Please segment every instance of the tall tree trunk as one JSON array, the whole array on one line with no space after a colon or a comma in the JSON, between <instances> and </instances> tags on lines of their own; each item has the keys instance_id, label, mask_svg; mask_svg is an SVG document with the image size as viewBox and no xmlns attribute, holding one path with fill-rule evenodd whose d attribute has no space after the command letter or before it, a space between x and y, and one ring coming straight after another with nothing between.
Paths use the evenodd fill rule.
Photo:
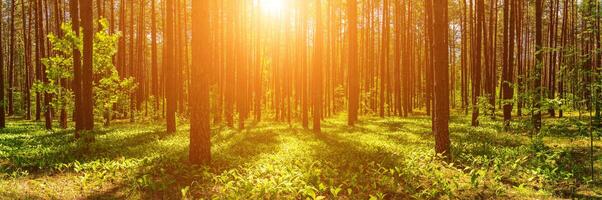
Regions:
<instances>
[{"instance_id":1,"label":"tall tree trunk","mask_svg":"<svg viewBox=\"0 0 602 200\"><path fill-rule=\"evenodd\" d=\"M129 46L128 48L129 52L127 58L128 58L128 62L127 66L124 70L127 77L134 77L134 82L138 82L136 74L134 70L138 67L134 66L137 64L135 55L136 51L135 40L135 32L136 34L135 25L136 23L134 18L136 11L134 4L135 0L130 0L129 3L129 27L128 25L129 31ZM129 100L129 112L130 122L135 122L136 106L135 108L136 101L135 97L136 91L129 93L130 102Z\"/></svg>"},{"instance_id":2,"label":"tall tree trunk","mask_svg":"<svg viewBox=\"0 0 602 200\"><path fill-rule=\"evenodd\" d=\"M481 59L482 55L482 40L484 24L484 1L476 1L476 25L475 38L473 50L473 60L474 62L472 66L472 103L473 109L471 122L472 126L479 126L478 116L479 116L478 100L481 95L481 71L482 63Z\"/></svg>"},{"instance_id":3,"label":"tall tree trunk","mask_svg":"<svg viewBox=\"0 0 602 200\"><path fill-rule=\"evenodd\" d=\"M241 56L237 65L238 69L237 74L237 109L239 116L239 129L244 129L245 123L248 116L247 102L248 82L247 83L248 78L247 51L247 41L244 33L246 33L245 26L247 23L245 14L241 14L239 18L239 23L237 24L238 32L241 33L238 40L240 45L237 55ZM238 8L244 13L246 10L246 3L241 3Z\"/></svg>"},{"instance_id":4,"label":"tall tree trunk","mask_svg":"<svg viewBox=\"0 0 602 200\"><path fill-rule=\"evenodd\" d=\"M557 64L558 64L556 47L557 43L556 38L558 26L559 12L560 4L559 0L554 0L551 4L551 9L550 16L552 16L551 22L548 28L549 30L549 48L553 50L549 52L548 57L549 61L548 92L548 99L555 99L556 87L556 82ZM556 113L554 107L551 107L547 110L551 117L555 117Z\"/></svg>"},{"instance_id":5,"label":"tall tree trunk","mask_svg":"<svg viewBox=\"0 0 602 200\"><path fill-rule=\"evenodd\" d=\"M9 54L8 72L7 76L8 80L8 86L7 91L8 95L7 97L8 115L10 116L14 114L14 100L13 95L15 71L15 50L16 52L15 43L16 32L15 25L15 8L18 4L13 0L12 0L10 9L10 25Z\"/></svg>"},{"instance_id":6,"label":"tall tree trunk","mask_svg":"<svg viewBox=\"0 0 602 200\"><path fill-rule=\"evenodd\" d=\"M71 87L73 91L75 102L74 101L75 107L73 113L73 119L75 122L75 138L79 138L79 131L84 129L83 122L80 116L82 116L82 85L81 59L81 54L78 48L73 47L73 82ZM69 4L70 9L71 13L71 29L75 34L75 35L79 36L79 0L72 0Z\"/></svg>"},{"instance_id":7,"label":"tall tree trunk","mask_svg":"<svg viewBox=\"0 0 602 200\"><path fill-rule=\"evenodd\" d=\"M4 46L3 41L0 37L0 103L5 101L5 92L4 83L5 85L4 76L4 50L3 52ZM2 103L0 105L0 128L5 128L6 126L5 113L5 105ZM0 19L3 19L3 3L0 2ZM3 25L2 20L0 20L0 36L2 35L2 29Z\"/></svg>"},{"instance_id":8,"label":"tall tree trunk","mask_svg":"<svg viewBox=\"0 0 602 200\"><path fill-rule=\"evenodd\" d=\"M192 1L192 20L196 23L192 23L192 50L193 56L191 72L194 78L191 82L190 95L194 101L190 103L191 117L189 159L192 164L206 164L210 162L211 158L211 154L210 149L211 145L210 140L210 116L209 93L209 77L211 66L211 49L209 48L211 41L209 18L209 4L208 0Z\"/></svg>"},{"instance_id":9,"label":"tall tree trunk","mask_svg":"<svg viewBox=\"0 0 602 200\"><path fill-rule=\"evenodd\" d=\"M36 51L34 62L35 60L35 81L42 81L42 65L41 60L43 56L42 55L41 46L43 45L38 45L43 41L42 37L43 31L43 24L41 23L41 19L37 18L42 14L38 13L41 12L40 4L38 4L38 0L33 1L35 14L35 37L36 41L35 42L37 45L34 46L36 47L35 51ZM36 92L36 103L35 108L36 106L35 120L40 122L41 118L41 110L42 98L40 92Z\"/></svg>"},{"instance_id":10,"label":"tall tree trunk","mask_svg":"<svg viewBox=\"0 0 602 200\"><path fill-rule=\"evenodd\" d=\"M323 30L322 17L321 0L315 0L316 20L315 38L314 49L314 57L312 77L313 86L312 90L313 92L312 96L313 100L313 131L316 133L321 133L321 123L323 104L322 94L323 90L322 75L322 57L323 49L322 51L323 39Z\"/></svg>"},{"instance_id":11,"label":"tall tree trunk","mask_svg":"<svg viewBox=\"0 0 602 200\"><path fill-rule=\"evenodd\" d=\"M22 14L23 36L25 52L24 61L25 69L24 82L25 87L23 93L24 97L25 119L30 121L31 117L31 92L30 94L31 86L31 76L32 72L31 65L31 57L32 53L31 48L32 47L31 42L31 33L30 35L31 27L31 3L30 3L26 12L25 5L25 0L21 1Z\"/></svg>"},{"instance_id":12,"label":"tall tree trunk","mask_svg":"<svg viewBox=\"0 0 602 200\"><path fill-rule=\"evenodd\" d=\"M37 0L36 5L37 3L37 8L36 12L37 16L37 23L39 26L38 35L37 33L38 41L38 49L39 53L38 58L41 59L47 55L46 46L47 41L45 36L46 34L43 27L43 4L42 0ZM51 95L48 93L44 93L43 102L44 100L44 107L45 129L52 129L52 110L50 106L51 99ZM38 62L39 68L39 77L44 83L48 83L49 80L47 79L45 71L45 66L40 62ZM45 21L48 22L48 20ZM48 25L45 26L48 27Z\"/></svg>"},{"instance_id":13,"label":"tall tree trunk","mask_svg":"<svg viewBox=\"0 0 602 200\"><path fill-rule=\"evenodd\" d=\"M155 102L154 109L157 110L159 109L159 98L160 94L159 89L159 82L160 84L158 73L157 47L157 36L156 7L156 0L151 0L151 77L152 81L151 86L152 84L151 94L155 97Z\"/></svg>"},{"instance_id":14,"label":"tall tree trunk","mask_svg":"<svg viewBox=\"0 0 602 200\"><path fill-rule=\"evenodd\" d=\"M174 5L173 0L165 0L166 10L164 32L164 49L163 47L164 55L163 64L165 72L166 80L165 79L166 86L165 90L166 94L166 100L167 108L166 115L167 133L174 133L176 130L176 121L175 116L177 104L176 81L175 73L177 73L176 67L174 65L174 38L173 34L174 20Z\"/></svg>"},{"instance_id":15,"label":"tall tree trunk","mask_svg":"<svg viewBox=\"0 0 602 200\"><path fill-rule=\"evenodd\" d=\"M543 64L543 55L542 51L543 39L542 29L543 1L541 0L535 0L535 17L536 25L535 29L536 34L535 41L535 63L534 72L533 76L534 96L533 100L534 110L532 114L532 118L535 131L539 131L541 128L541 110L540 112L541 104L541 71Z\"/></svg>"},{"instance_id":16,"label":"tall tree trunk","mask_svg":"<svg viewBox=\"0 0 602 200\"><path fill-rule=\"evenodd\" d=\"M93 99L92 91L93 73L93 40L94 36L93 23L93 11L92 0L80 0L80 12L81 22L83 34L83 53L82 76L81 75L82 83L81 97L82 104L81 115L79 115L80 119L82 122L82 130L94 130Z\"/></svg>"},{"instance_id":17,"label":"tall tree trunk","mask_svg":"<svg viewBox=\"0 0 602 200\"><path fill-rule=\"evenodd\" d=\"M145 4L146 6L145 0L140 0L139 11L138 25L137 26L138 30L137 39L138 37L137 46L137 62L135 71L136 77L138 84L138 89L136 92L136 102L135 106L137 110L141 110L142 106L142 101L143 103L145 99L146 81L145 73L146 75L145 54L146 40L147 36L146 31L146 27L144 22L145 18Z\"/></svg>"},{"instance_id":18,"label":"tall tree trunk","mask_svg":"<svg viewBox=\"0 0 602 200\"><path fill-rule=\"evenodd\" d=\"M513 83L514 47L514 5L514 0L505 0L504 5L504 55L502 79L502 87L503 99L506 103L503 103L504 125L505 129L509 129L512 111L512 105L509 101L513 100L513 91L514 89L512 85Z\"/></svg>"},{"instance_id":19,"label":"tall tree trunk","mask_svg":"<svg viewBox=\"0 0 602 200\"><path fill-rule=\"evenodd\" d=\"M394 63L393 84L393 88L394 103L393 101L394 113L398 116L402 116L402 110L401 79L402 47L403 42L402 27L402 8L401 2L398 1L394 3L395 10L394 25L395 28L394 33L395 37L394 42Z\"/></svg>"},{"instance_id":20,"label":"tall tree trunk","mask_svg":"<svg viewBox=\"0 0 602 200\"><path fill-rule=\"evenodd\" d=\"M348 22L348 38L349 44L348 51L348 60L349 72L348 83L349 89L348 126L354 126L358 118L359 102L359 98L360 86L358 62L357 37L357 4L356 0L348 0L347 6Z\"/></svg>"},{"instance_id":21,"label":"tall tree trunk","mask_svg":"<svg viewBox=\"0 0 602 200\"><path fill-rule=\"evenodd\" d=\"M379 101L379 117L385 117L386 90L387 92L388 82L387 84L389 74L387 73L388 67L389 40L389 10L388 12L389 4L389 0L383 0L383 4L382 33L382 46L380 58L380 75L379 79L380 87L379 86L380 93L379 91L380 96Z\"/></svg>"},{"instance_id":22,"label":"tall tree trunk","mask_svg":"<svg viewBox=\"0 0 602 200\"><path fill-rule=\"evenodd\" d=\"M261 121L262 115L263 92L263 88L262 57L263 50L262 41L262 31L261 10L258 10L257 16L256 43L256 53L255 57L256 61L254 73L254 91L255 95L254 100L254 112L256 121ZM258 9L262 9L260 5L258 5Z\"/></svg>"},{"instance_id":23,"label":"tall tree trunk","mask_svg":"<svg viewBox=\"0 0 602 200\"><path fill-rule=\"evenodd\" d=\"M434 75L434 102L433 126L435 129L433 130L435 137L435 147L436 153L443 155L447 161L451 161L450 143L448 122L449 118L449 77L448 42L448 13L447 0L433 0L433 31L434 29L433 38L434 67L436 68Z\"/></svg>"},{"instance_id":24,"label":"tall tree trunk","mask_svg":"<svg viewBox=\"0 0 602 200\"><path fill-rule=\"evenodd\" d=\"M224 115L226 122L229 127L232 127L234 122L234 109L235 89L234 85L235 79L235 64L236 60L235 47L236 49L234 27L235 29L236 4L234 1L230 1L228 5L227 12L227 22L228 42L228 49L227 53L229 54L225 67L225 78L224 87L225 91L224 100Z\"/></svg>"},{"instance_id":25,"label":"tall tree trunk","mask_svg":"<svg viewBox=\"0 0 602 200\"><path fill-rule=\"evenodd\" d=\"M301 94L301 98L302 120L302 125L306 130L309 126L309 114L308 79L308 66L309 60L308 62L307 43L307 7L308 3L304 1L300 1L301 27L301 40L304 45L302 47L302 56L303 60L301 70L301 90L302 90Z\"/></svg>"},{"instance_id":26,"label":"tall tree trunk","mask_svg":"<svg viewBox=\"0 0 602 200\"><path fill-rule=\"evenodd\" d=\"M433 60L433 53L434 55L433 48L433 13L433 0L426 0L425 3L425 35L426 33L425 40L425 67L426 65L425 74L426 83L425 92L425 97L426 115L432 115L433 89L434 85L433 76L434 71Z\"/></svg>"}]
</instances>

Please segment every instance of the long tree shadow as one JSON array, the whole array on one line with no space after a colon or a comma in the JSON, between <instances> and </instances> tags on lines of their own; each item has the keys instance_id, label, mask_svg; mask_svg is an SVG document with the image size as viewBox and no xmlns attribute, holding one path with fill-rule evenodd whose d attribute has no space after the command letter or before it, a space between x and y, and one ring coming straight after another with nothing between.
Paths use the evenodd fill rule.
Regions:
<instances>
[{"instance_id":1,"label":"long tree shadow","mask_svg":"<svg viewBox=\"0 0 602 200\"><path fill-rule=\"evenodd\" d=\"M201 166L191 165L187 160L188 153L186 147L170 153L172 158L162 158L146 166L139 168L137 172L125 182L135 182L142 177L146 176L150 176L154 185L162 185L166 187L153 188L149 187L140 188L144 199L173 199L180 196L180 189L189 186L197 184L208 185L213 182L212 178L217 175L230 170L244 168L246 164L256 161L258 157L264 154L272 154L278 150L278 146L281 142L279 138L279 134L284 128L270 129L260 126L253 130L236 131L224 128L219 132L212 135L212 160L210 164L206 166ZM95 197L104 198L117 194L113 192L105 194L96 194ZM126 184L121 187L128 187Z\"/></svg>"},{"instance_id":2,"label":"long tree shadow","mask_svg":"<svg viewBox=\"0 0 602 200\"><path fill-rule=\"evenodd\" d=\"M404 159L402 154L393 154L385 149L377 147L369 147L364 144L344 138L345 133L334 131L315 135L312 137L321 142L312 147L319 150L314 153L312 159L324 163L335 172L332 174L325 174L329 177L323 177L334 182L335 185L353 182L350 186L355 187L356 185L363 186L373 185L381 192L385 193L387 198L396 199L404 199L410 197L398 188L389 187L385 184L379 185L382 180L377 174L377 170L394 168L403 164L400 160ZM360 188L352 188L358 191L363 190ZM364 176L357 176L358 173L364 174ZM403 180L398 183L402 184Z\"/></svg>"},{"instance_id":3,"label":"long tree shadow","mask_svg":"<svg viewBox=\"0 0 602 200\"><path fill-rule=\"evenodd\" d=\"M89 142L81 140L74 140L73 135L73 130L61 130L54 132L32 134L28 132L24 132L16 137L4 138L0 138L0 145L8 147L4 150L7 156L0 159L5 161L0 163L0 171L10 173L16 170L26 170L31 173L43 173L52 171L54 167L60 164L68 164L77 161L81 163L103 159L112 159L120 157L124 157L129 158L133 156L131 152L127 152L127 149L149 143L157 140L163 132L159 130L143 131L132 134L123 134L118 138L113 138L103 135L106 135L117 130L123 130L124 126L115 128L106 128L92 132L98 138L93 142Z\"/></svg>"}]
</instances>

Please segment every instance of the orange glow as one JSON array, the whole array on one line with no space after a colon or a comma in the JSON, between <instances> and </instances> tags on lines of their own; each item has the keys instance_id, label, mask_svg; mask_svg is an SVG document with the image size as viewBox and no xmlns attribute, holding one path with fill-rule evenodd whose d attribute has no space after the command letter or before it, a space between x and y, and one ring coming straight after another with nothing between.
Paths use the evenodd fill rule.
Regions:
<instances>
[{"instance_id":1,"label":"orange glow","mask_svg":"<svg viewBox=\"0 0 602 200\"><path fill-rule=\"evenodd\" d=\"M260 7L262 12L266 15L271 16L273 17L278 16L282 13L286 6L286 4L285 0L259 0Z\"/></svg>"}]
</instances>

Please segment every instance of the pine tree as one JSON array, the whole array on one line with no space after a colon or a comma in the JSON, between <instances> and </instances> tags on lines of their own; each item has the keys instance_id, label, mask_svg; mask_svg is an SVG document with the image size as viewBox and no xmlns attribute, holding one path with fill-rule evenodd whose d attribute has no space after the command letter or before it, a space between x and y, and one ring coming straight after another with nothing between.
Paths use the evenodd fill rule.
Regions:
<instances>
[{"instance_id":1,"label":"pine tree","mask_svg":"<svg viewBox=\"0 0 602 200\"><path fill-rule=\"evenodd\" d=\"M190 162L194 164L207 164L211 159L210 144L210 116L209 93L209 78L211 66L211 51L210 47L211 39L209 20L209 0L192 1L192 20L196 23L192 23L192 52L193 56L191 72L194 79L191 81L190 96L195 101L190 102L191 118L189 157Z\"/></svg>"}]
</instances>

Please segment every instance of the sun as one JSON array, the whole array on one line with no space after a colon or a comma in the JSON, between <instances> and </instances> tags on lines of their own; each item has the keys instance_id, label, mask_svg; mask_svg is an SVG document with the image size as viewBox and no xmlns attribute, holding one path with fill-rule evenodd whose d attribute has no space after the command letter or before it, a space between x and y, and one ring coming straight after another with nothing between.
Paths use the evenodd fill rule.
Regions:
<instances>
[{"instance_id":1,"label":"sun","mask_svg":"<svg viewBox=\"0 0 602 200\"><path fill-rule=\"evenodd\" d=\"M265 14L273 16L280 15L283 11L286 5L285 4L284 0L259 0L260 7L262 12Z\"/></svg>"}]
</instances>

